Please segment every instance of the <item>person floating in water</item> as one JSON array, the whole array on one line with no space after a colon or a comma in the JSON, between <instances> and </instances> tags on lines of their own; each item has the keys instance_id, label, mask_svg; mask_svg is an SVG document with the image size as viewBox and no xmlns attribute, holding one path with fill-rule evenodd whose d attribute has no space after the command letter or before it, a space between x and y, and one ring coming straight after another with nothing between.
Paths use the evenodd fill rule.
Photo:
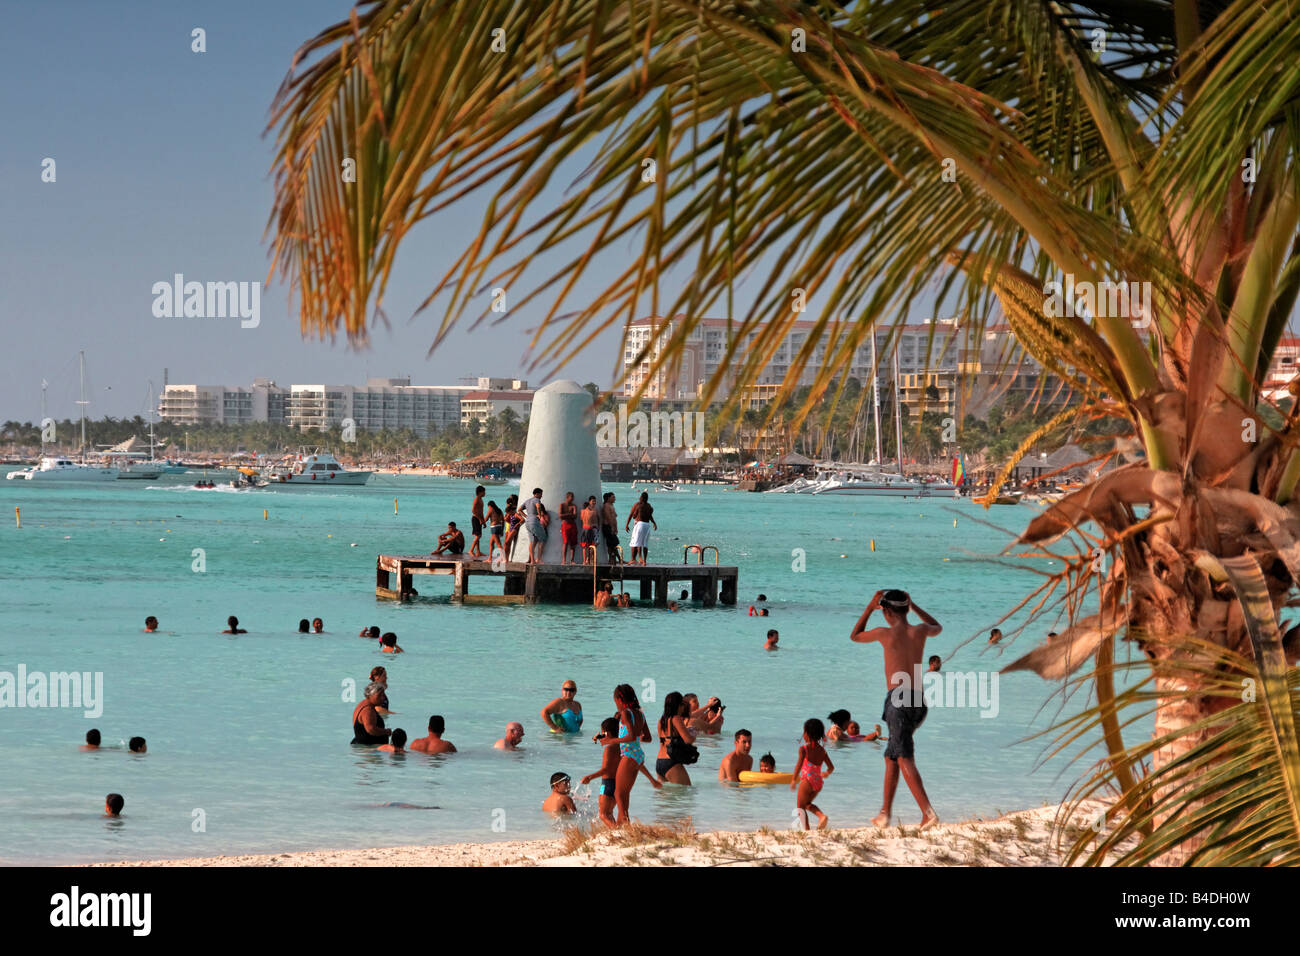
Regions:
<instances>
[{"instance_id":1,"label":"person floating in water","mask_svg":"<svg viewBox=\"0 0 1300 956\"><path fill-rule=\"evenodd\" d=\"M494 744L494 749L509 750L517 750L519 742L524 738L524 729L521 723L512 721L506 725L505 736Z\"/></svg>"},{"instance_id":2,"label":"person floating in water","mask_svg":"<svg viewBox=\"0 0 1300 956\"><path fill-rule=\"evenodd\" d=\"M404 653L404 651L397 643L396 633L388 632L381 637L381 653Z\"/></svg>"},{"instance_id":3,"label":"person floating in water","mask_svg":"<svg viewBox=\"0 0 1300 956\"><path fill-rule=\"evenodd\" d=\"M583 719L582 708L576 698L576 684L572 681L564 681L561 690L561 696L554 699L541 710L541 717L548 730L561 733L576 733L580 731Z\"/></svg>"},{"instance_id":4,"label":"person floating in water","mask_svg":"<svg viewBox=\"0 0 1300 956\"><path fill-rule=\"evenodd\" d=\"M85 736L85 743L78 748L83 751L101 750L101 735L99 729L90 729Z\"/></svg>"},{"instance_id":5,"label":"person floating in water","mask_svg":"<svg viewBox=\"0 0 1300 956\"><path fill-rule=\"evenodd\" d=\"M354 736L351 742L356 745L375 745L387 743L392 731L385 728L383 720L376 710L382 692L377 687L365 695L355 709L352 717Z\"/></svg>"},{"instance_id":6,"label":"person floating in water","mask_svg":"<svg viewBox=\"0 0 1300 956\"><path fill-rule=\"evenodd\" d=\"M399 753L405 753L404 747L407 741L407 734L402 728L397 728L392 731L390 738L390 743L379 745L378 750L386 752Z\"/></svg>"},{"instance_id":7,"label":"person floating in water","mask_svg":"<svg viewBox=\"0 0 1300 956\"><path fill-rule=\"evenodd\" d=\"M124 799L121 794L111 793L106 796L104 809L105 815L112 817L120 817L124 804Z\"/></svg>"},{"instance_id":8,"label":"person floating in water","mask_svg":"<svg viewBox=\"0 0 1300 956\"><path fill-rule=\"evenodd\" d=\"M221 632L223 634L245 634L247 631L239 627L239 622L237 617L232 615L227 618L227 629Z\"/></svg>"},{"instance_id":9,"label":"person floating in water","mask_svg":"<svg viewBox=\"0 0 1300 956\"><path fill-rule=\"evenodd\" d=\"M596 777L600 777L601 781L598 796L598 809L599 819L609 827L617 825L614 817L617 770L621 759L619 751L612 747L602 747L602 766L597 772L584 776L581 780L582 784L587 784ZM598 745L607 739L618 737L619 718L611 717L602 721L600 730L593 739Z\"/></svg>"},{"instance_id":10,"label":"person floating in water","mask_svg":"<svg viewBox=\"0 0 1300 956\"><path fill-rule=\"evenodd\" d=\"M791 783L791 790L797 790L797 811L805 830L810 829L807 813L811 810L819 819L819 830L826 829L829 819L812 801L823 789L823 778L833 772L834 766L822 746L825 736L824 726L820 720L813 718L804 723L803 742L800 748ZM826 769L822 771L823 763Z\"/></svg>"},{"instance_id":11,"label":"person floating in water","mask_svg":"<svg viewBox=\"0 0 1300 956\"><path fill-rule=\"evenodd\" d=\"M464 552L465 542L463 533L458 530L454 522L449 522L447 531L438 537L438 546L431 554L440 555L446 552L452 555L460 555Z\"/></svg>"},{"instance_id":12,"label":"person floating in water","mask_svg":"<svg viewBox=\"0 0 1300 956\"><path fill-rule=\"evenodd\" d=\"M558 815L573 813L577 808L570 794L570 776L562 772L553 773L550 779L551 792L545 800L542 807L544 811Z\"/></svg>"},{"instance_id":13,"label":"person floating in water","mask_svg":"<svg viewBox=\"0 0 1300 956\"><path fill-rule=\"evenodd\" d=\"M145 738L140 736L135 736L130 738L128 744L129 752L144 755L147 751L147 747Z\"/></svg>"},{"instance_id":14,"label":"person floating in water","mask_svg":"<svg viewBox=\"0 0 1300 956\"><path fill-rule=\"evenodd\" d=\"M312 631L317 634L323 633L323 620L317 616L312 622Z\"/></svg>"},{"instance_id":15,"label":"person floating in water","mask_svg":"<svg viewBox=\"0 0 1300 956\"><path fill-rule=\"evenodd\" d=\"M428 736L411 742L409 750L432 755L447 753L456 753L457 749L451 742L442 739L442 735L445 731L445 721L441 715L431 715L428 722Z\"/></svg>"},{"instance_id":16,"label":"person floating in water","mask_svg":"<svg viewBox=\"0 0 1300 956\"><path fill-rule=\"evenodd\" d=\"M769 629L767 633L767 638L764 647L765 650L772 651L778 650L779 633L777 629Z\"/></svg>"},{"instance_id":17,"label":"person floating in water","mask_svg":"<svg viewBox=\"0 0 1300 956\"><path fill-rule=\"evenodd\" d=\"M148 616L145 620L145 633L154 633L158 630L159 624L158 619L154 616Z\"/></svg>"},{"instance_id":18,"label":"person floating in water","mask_svg":"<svg viewBox=\"0 0 1300 956\"><path fill-rule=\"evenodd\" d=\"M992 645L997 644L1000 642L1003 636L1002 631L998 628L993 628L990 633L988 644Z\"/></svg>"},{"instance_id":19,"label":"person floating in water","mask_svg":"<svg viewBox=\"0 0 1300 956\"><path fill-rule=\"evenodd\" d=\"M298 626L298 633L310 633L310 622L306 619L300 619Z\"/></svg>"},{"instance_id":20,"label":"person floating in water","mask_svg":"<svg viewBox=\"0 0 1300 956\"><path fill-rule=\"evenodd\" d=\"M734 734L734 750L723 758L719 768L718 777L719 781L738 781L740 772L752 770L753 759L750 753L752 746L752 735L750 731L742 728Z\"/></svg>"},{"instance_id":21,"label":"person floating in water","mask_svg":"<svg viewBox=\"0 0 1300 956\"><path fill-rule=\"evenodd\" d=\"M914 604L907 592L899 590L882 590L876 592L854 627L850 640L860 643L880 642L884 654L887 690L882 717L889 732L889 742L884 754L886 762L882 811L872 822L875 826L889 826L892 819L892 806L900 771L923 814L922 829L940 822L938 816L931 805L915 762L913 735L926 718L927 710L919 680L926 639L940 633L942 628L938 621ZM886 626L864 629L868 618L878 608L882 610ZM921 623L909 624L908 611L915 611Z\"/></svg>"}]
</instances>

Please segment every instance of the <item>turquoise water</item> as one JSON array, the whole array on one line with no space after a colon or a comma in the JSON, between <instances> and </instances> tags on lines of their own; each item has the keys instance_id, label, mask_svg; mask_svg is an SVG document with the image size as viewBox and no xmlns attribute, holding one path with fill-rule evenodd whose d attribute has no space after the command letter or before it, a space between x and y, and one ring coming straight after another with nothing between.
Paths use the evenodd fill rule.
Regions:
<instances>
[{"instance_id":1,"label":"turquoise water","mask_svg":"<svg viewBox=\"0 0 1300 956\"><path fill-rule=\"evenodd\" d=\"M651 541L651 559L679 563L684 543L715 543L725 564L739 565L741 603L737 608L603 611L571 606L460 607L449 603L450 578L416 577L422 598L404 606L374 598L375 554L427 552L448 520L467 521L473 482L382 475L356 490L198 491L190 479L58 487L0 481L6 523L0 531L1 672L103 672L103 715L87 720L79 708L0 709L0 861L70 862L544 837L556 826L540 809L555 769L578 777L598 770L601 752L590 740L617 684L719 696L727 706L723 737L702 739L692 788L635 786L631 811L645 821L691 817L699 828L789 827L795 800L787 788L721 786L715 773L737 727L753 731L755 757L770 749L782 771L792 769L803 720L845 707L867 728L878 721L885 688L881 650L847 640L860 610L877 588L904 587L946 626L926 652L943 654L945 670L993 671L1032 645L1050 621L994 650L985 646L987 630L1032 587L1035 577L968 556L996 554L1011 538L975 518L1018 530L1034 513L1026 506L985 511L967 502L745 494L718 487L653 495L660 530ZM950 819L1057 802L1076 773L1058 759L1035 771L1044 743L1022 740L1060 715L1054 688L1029 674L1001 677L996 718L982 718L978 708L933 708L918 736L918 765L940 816ZM376 663L389 669L390 725L420 737L431 712L444 715L456 756L390 755L352 746L347 682L362 688ZM879 810L883 759L876 744L829 746L836 768L818 802L836 825L862 825ZM538 714L567 678L576 681L587 722L577 739L546 734ZM397 633L405 655L382 655L356 632L372 623ZM527 735L518 754L491 749L508 720L523 721ZM81 754L77 746L91 726L123 749ZM920 822L912 797L901 786L894 813L904 823ZM126 812L115 822L101 816L105 793L123 793ZM761 591L769 597L770 618L750 618L745 607ZM327 634L297 635L297 621L322 616ZM124 741L135 734L148 738L148 755L127 754ZM780 652L761 650L768 626L781 630ZM221 636L228 614L236 614L248 635ZM161 634L141 633L148 613L161 619ZM804 549L806 571L793 570L795 548ZM624 509L632 499L627 486L613 486ZM202 549L206 570L196 572L194 549ZM645 703L653 723L662 705ZM389 802L437 809L382 807Z\"/></svg>"}]
</instances>

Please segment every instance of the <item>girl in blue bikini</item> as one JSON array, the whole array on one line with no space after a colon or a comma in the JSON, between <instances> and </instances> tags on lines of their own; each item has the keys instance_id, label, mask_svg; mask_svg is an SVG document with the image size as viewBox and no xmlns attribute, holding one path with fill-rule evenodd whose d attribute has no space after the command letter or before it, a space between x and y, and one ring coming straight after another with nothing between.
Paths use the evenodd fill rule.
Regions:
<instances>
[{"instance_id":1,"label":"girl in blue bikini","mask_svg":"<svg viewBox=\"0 0 1300 956\"><path fill-rule=\"evenodd\" d=\"M615 780L615 799L618 809L617 823L622 824L628 821L630 793L638 772L644 773L656 789L662 786L644 766L645 758L641 743L651 741L652 737L635 692L630 685L622 684L616 687L613 695L618 714L620 735L616 738L608 738L601 742L606 747L617 744L621 752Z\"/></svg>"}]
</instances>

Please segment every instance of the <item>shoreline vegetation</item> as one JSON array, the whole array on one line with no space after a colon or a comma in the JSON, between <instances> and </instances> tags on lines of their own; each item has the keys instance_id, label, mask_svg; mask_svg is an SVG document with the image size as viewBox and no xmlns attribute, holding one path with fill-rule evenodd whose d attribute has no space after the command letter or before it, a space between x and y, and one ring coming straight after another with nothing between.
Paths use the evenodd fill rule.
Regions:
<instances>
[{"instance_id":1,"label":"shoreline vegetation","mask_svg":"<svg viewBox=\"0 0 1300 956\"><path fill-rule=\"evenodd\" d=\"M916 824L879 828L867 826L808 831L763 827L751 832L713 831L698 834L687 819L674 825L649 825L635 820L625 827L609 831L597 823L590 828L571 826L554 839L291 852L74 864L98 867L182 866L186 867L305 866L335 867L396 866L979 866L1036 867L1061 865L1069 846L1107 806L1099 800L1081 802L1066 819L1067 805L1047 806L954 823L941 823L922 831Z\"/></svg>"}]
</instances>

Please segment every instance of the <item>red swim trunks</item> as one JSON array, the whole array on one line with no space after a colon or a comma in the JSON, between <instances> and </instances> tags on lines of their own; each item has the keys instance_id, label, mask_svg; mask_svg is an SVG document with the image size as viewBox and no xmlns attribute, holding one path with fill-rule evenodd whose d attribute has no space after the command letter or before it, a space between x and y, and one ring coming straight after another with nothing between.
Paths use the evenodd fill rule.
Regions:
<instances>
[{"instance_id":1,"label":"red swim trunks","mask_svg":"<svg viewBox=\"0 0 1300 956\"><path fill-rule=\"evenodd\" d=\"M562 539L564 545L569 546L576 546L578 542L577 526L575 522L567 521L562 521L561 525Z\"/></svg>"}]
</instances>

